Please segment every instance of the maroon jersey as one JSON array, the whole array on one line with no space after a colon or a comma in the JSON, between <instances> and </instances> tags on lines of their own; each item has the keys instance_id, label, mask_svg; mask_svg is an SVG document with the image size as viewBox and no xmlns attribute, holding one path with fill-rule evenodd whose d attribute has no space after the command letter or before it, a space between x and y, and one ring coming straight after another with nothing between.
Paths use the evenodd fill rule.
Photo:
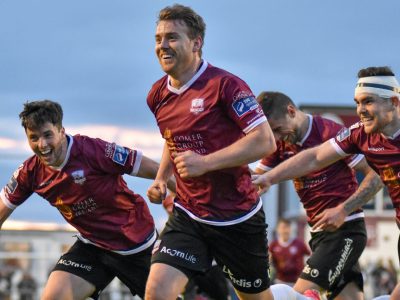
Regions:
<instances>
[{"instance_id":1,"label":"maroon jersey","mask_svg":"<svg viewBox=\"0 0 400 300\"><path fill-rule=\"evenodd\" d=\"M276 271L276 278L280 280L289 283L295 283L304 267L304 256L307 256L311 254L309 249L302 240L295 238L297 239L292 239L285 243L278 240L272 241L269 246L269 249L271 256L272 263Z\"/></svg>"},{"instance_id":2,"label":"maroon jersey","mask_svg":"<svg viewBox=\"0 0 400 300\"><path fill-rule=\"evenodd\" d=\"M161 133L167 144L171 153L191 150L201 155L206 155L233 144L251 130L267 120L248 85L237 77L221 69L213 67L204 60L199 70L191 80L179 89L173 88L169 83L169 77L165 76L155 83L149 93L147 99L148 105L155 116ZM254 214L261 206L261 202L254 187L252 186L250 173L247 165L210 172L196 178L182 180L174 167L174 172L177 179L177 197L175 205L183 209L193 218L201 222L217 225L225 225L238 223Z\"/></svg>"},{"instance_id":3,"label":"maroon jersey","mask_svg":"<svg viewBox=\"0 0 400 300\"><path fill-rule=\"evenodd\" d=\"M341 160L325 168L302 177L293 180L295 188L306 211L309 223L313 225L313 218L326 209L334 207L348 199L357 189L357 181L355 177L355 172L351 169L364 157L361 155L355 155L343 160ZM311 148L321 144L335 136L344 127L332 121L318 116L308 115L310 120L308 130L302 141L294 145L288 144L282 141L277 141L277 151L273 154L261 160L257 167L265 171L269 170L285 160L305 149ZM356 210L351 216L347 217L348 221L357 217L362 217L361 210Z\"/></svg>"},{"instance_id":4,"label":"maroon jersey","mask_svg":"<svg viewBox=\"0 0 400 300\"><path fill-rule=\"evenodd\" d=\"M41 196L60 211L66 221L79 231L78 238L87 243L91 243L103 248L123 254L130 254L138 252L150 246L156 238L154 223L144 199L130 190L122 177L123 173L135 175L139 169L142 156L141 152L122 147L115 144L83 136L67 136L69 141L67 153L65 160L60 167L55 168L44 165L36 155L29 158L15 171L9 183L1 190L0 197L7 207L14 209L21 204L34 192Z\"/></svg>"},{"instance_id":5,"label":"maroon jersey","mask_svg":"<svg viewBox=\"0 0 400 300\"><path fill-rule=\"evenodd\" d=\"M400 130L396 132L393 137L385 137L383 134L379 133L366 134L363 128L363 124L359 121L350 127L342 130L335 139L331 139L331 143L335 148L338 154L345 156L354 153L363 153L370 166L379 174L382 181L386 185L396 211L396 218L398 223L400 224Z\"/></svg>"}]
</instances>

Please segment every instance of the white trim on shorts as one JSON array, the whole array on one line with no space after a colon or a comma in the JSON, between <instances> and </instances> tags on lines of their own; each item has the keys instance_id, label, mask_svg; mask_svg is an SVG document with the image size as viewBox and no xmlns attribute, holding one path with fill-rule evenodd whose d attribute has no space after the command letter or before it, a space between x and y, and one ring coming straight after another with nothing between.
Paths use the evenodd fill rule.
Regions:
<instances>
[{"instance_id":1,"label":"white trim on shorts","mask_svg":"<svg viewBox=\"0 0 400 300\"><path fill-rule=\"evenodd\" d=\"M190 218L201 223L202 223L215 226L228 226L238 224L245 221L249 219L253 216L260 210L262 206L262 202L260 198L257 204L257 205L252 208L252 210L245 215L239 218L233 220L225 221L212 221L203 219L198 217L188 210L176 202L173 204L183 210L186 214L188 214Z\"/></svg>"}]
</instances>

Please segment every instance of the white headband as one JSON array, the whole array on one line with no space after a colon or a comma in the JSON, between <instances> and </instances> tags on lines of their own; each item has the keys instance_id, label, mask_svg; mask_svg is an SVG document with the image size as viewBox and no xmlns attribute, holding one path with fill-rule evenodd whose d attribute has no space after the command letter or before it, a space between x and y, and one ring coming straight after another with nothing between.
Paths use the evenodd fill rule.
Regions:
<instances>
[{"instance_id":1,"label":"white headband","mask_svg":"<svg viewBox=\"0 0 400 300\"><path fill-rule=\"evenodd\" d=\"M388 98L393 96L400 97L400 89L399 84L397 80L394 76L370 76L368 77L364 77L359 79L356 86L355 91L355 96L362 93L370 93L375 94L381 97Z\"/></svg>"}]
</instances>

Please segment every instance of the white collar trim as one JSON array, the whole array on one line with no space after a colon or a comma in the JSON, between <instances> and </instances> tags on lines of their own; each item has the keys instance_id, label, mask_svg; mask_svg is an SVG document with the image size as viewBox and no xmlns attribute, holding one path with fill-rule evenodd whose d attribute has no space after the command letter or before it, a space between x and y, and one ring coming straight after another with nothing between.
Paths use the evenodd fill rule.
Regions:
<instances>
[{"instance_id":1,"label":"white collar trim","mask_svg":"<svg viewBox=\"0 0 400 300\"><path fill-rule=\"evenodd\" d=\"M67 152L65 158L63 162L60 166L56 167L50 166L52 169L60 171L67 163L69 159L71 150L73 143L73 137L71 135L67 134L67 140L69 137L69 144L68 142Z\"/></svg>"},{"instance_id":2,"label":"white collar trim","mask_svg":"<svg viewBox=\"0 0 400 300\"><path fill-rule=\"evenodd\" d=\"M312 128L313 116L309 114L307 114L308 119L309 117L309 122L307 131L305 135L301 141L297 143L298 145L302 146L305 141L306 141L310 134Z\"/></svg>"},{"instance_id":3,"label":"white collar trim","mask_svg":"<svg viewBox=\"0 0 400 300\"><path fill-rule=\"evenodd\" d=\"M187 90L204 72L208 66L208 65L207 61L203 60L200 68L194 76L185 84L180 88L179 89L175 88L170 85L170 76L168 76L167 81L167 86L168 90L176 94L181 94Z\"/></svg>"}]
</instances>

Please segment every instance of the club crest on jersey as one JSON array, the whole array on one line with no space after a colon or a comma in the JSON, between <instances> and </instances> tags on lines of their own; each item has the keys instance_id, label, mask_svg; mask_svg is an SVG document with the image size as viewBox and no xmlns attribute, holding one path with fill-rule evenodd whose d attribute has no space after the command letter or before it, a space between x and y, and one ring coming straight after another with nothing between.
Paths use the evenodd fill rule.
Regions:
<instances>
[{"instance_id":1,"label":"club crest on jersey","mask_svg":"<svg viewBox=\"0 0 400 300\"><path fill-rule=\"evenodd\" d=\"M73 178L75 183L78 184L82 185L86 180L84 173L84 170L77 170L73 172L72 171L71 175Z\"/></svg>"},{"instance_id":2,"label":"club crest on jersey","mask_svg":"<svg viewBox=\"0 0 400 300\"><path fill-rule=\"evenodd\" d=\"M248 112L252 111L258 107L260 107L259 106L255 98L256 97L250 96L252 97L243 98L236 101L232 104L233 109L237 115L238 117L242 117L244 115Z\"/></svg>"},{"instance_id":3,"label":"club crest on jersey","mask_svg":"<svg viewBox=\"0 0 400 300\"><path fill-rule=\"evenodd\" d=\"M126 162L129 154L129 151L123 147L119 146L120 145L115 145L115 147L112 159L115 162L121 165L125 165Z\"/></svg>"},{"instance_id":4,"label":"club crest on jersey","mask_svg":"<svg viewBox=\"0 0 400 300\"><path fill-rule=\"evenodd\" d=\"M193 99L191 105L190 112L197 114L204 111L204 99L200 98L196 98L198 99Z\"/></svg>"}]
</instances>

